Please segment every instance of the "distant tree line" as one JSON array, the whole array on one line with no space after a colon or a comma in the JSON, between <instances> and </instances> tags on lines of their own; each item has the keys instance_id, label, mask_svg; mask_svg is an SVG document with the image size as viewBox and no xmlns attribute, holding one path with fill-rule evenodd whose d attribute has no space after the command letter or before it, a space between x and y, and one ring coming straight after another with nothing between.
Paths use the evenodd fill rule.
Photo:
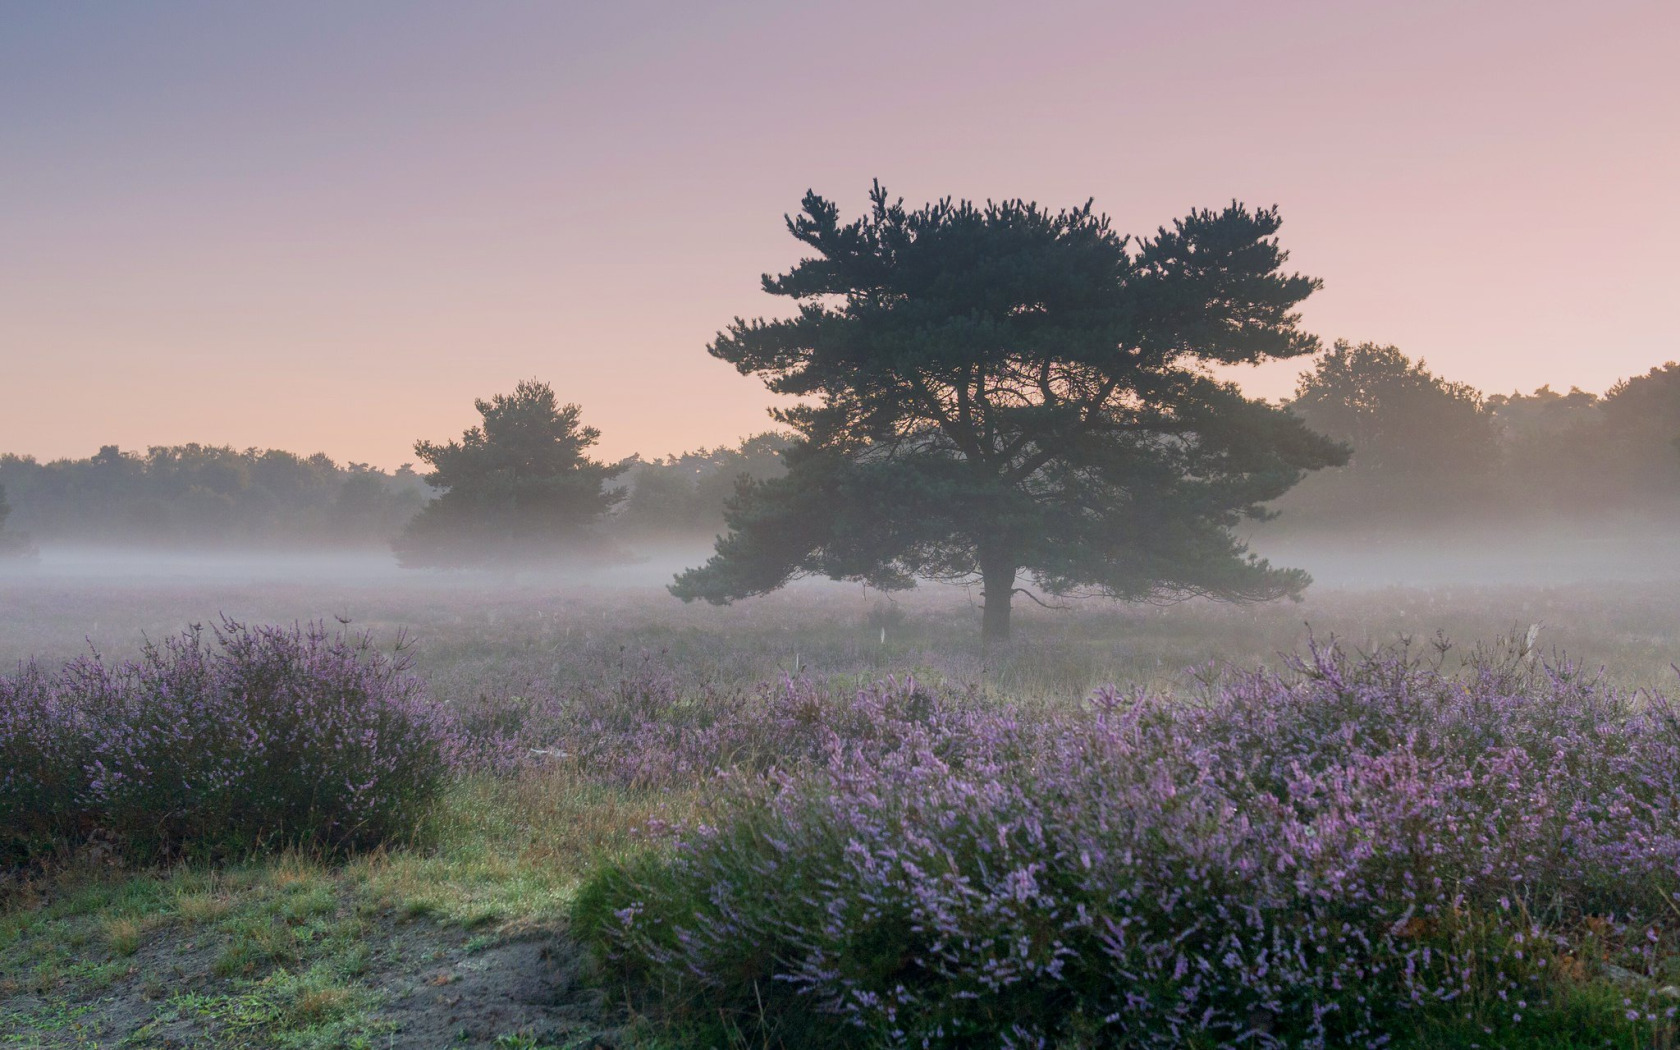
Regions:
<instances>
[{"instance_id":1,"label":"distant tree line","mask_svg":"<svg viewBox=\"0 0 1680 1050\"><path fill-rule=\"evenodd\" d=\"M27 534L20 533L17 529L7 529L7 522L11 512L11 508L7 500L4 486L0 484L0 559L17 558L31 555L35 552Z\"/></svg>"},{"instance_id":2,"label":"distant tree line","mask_svg":"<svg viewBox=\"0 0 1680 1050\"><path fill-rule=\"evenodd\" d=\"M761 482L782 476L787 471L781 455L793 441L789 435L777 432L765 432L745 438L735 446L719 446L648 460L632 457L624 474L629 493L614 523L625 535L641 539L676 539L698 536L709 537L725 528L725 508L743 478Z\"/></svg>"},{"instance_id":3,"label":"distant tree line","mask_svg":"<svg viewBox=\"0 0 1680 1050\"><path fill-rule=\"evenodd\" d=\"M1469 385L1446 380L1392 346L1341 342L1320 358L1286 406L1313 429L1347 443L1353 450L1348 464L1310 476L1278 502L1283 527L1334 527L1353 524L1518 520L1544 515L1601 520L1607 516L1658 516L1680 510L1680 365L1672 362L1619 382L1601 396L1575 388L1562 394L1546 386L1529 393L1487 395Z\"/></svg>"},{"instance_id":4,"label":"distant tree line","mask_svg":"<svg viewBox=\"0 0 1680 1050\"><path fill-rule=\"evenodd\" d=\"M419 476L407 466L391 474L363 464L340 465L325 455L300 456L290 452L188 444L152 447L142 454L107 445L92 457L41 462L30 456L0 454L0 482L11 508L9 527L53 540L151 545L270 546L302 545L383 546L427 499Z\"/></svg>"},{"instance_id":5,"label":"distant tree line","mask_svg":"<svg viewBox=\"0 0 1680 1050\"><path fill-rule=\"evenodd\" d=\"M672 582L677 597L728 604L812 575L898 590L925 578L980 581L984 640L1005 641L1020 582L1051 595L1163 601L1193 595L1245 602L1299 595L1311 578L1252 555L1238 527L1325 529L1498 521L1521 527L1541 517L1663 516L1680 511L1680 366L1671 362L1595 395L1575 389L1492 396L1437 375L1393 346L1339 342L1325 353L1295 311L1320 282L1286 270L1276 209L1196 211L1143 239L1121 235L1089 204L1054 212L1023 201L906 206L875 185L866 214L847 223L833 202L809 192L787 229L811 254L762 286L798 304L796 316L735 321L707 350L795 404L772 413L783 430L654 460L592 458L601 433L538 379L474 403L482 420L455 440L414 444L426 475L279 451L188 444L46 462L0 455L0 552L29 550L28 533L58 541L391 547L405 567L520 566L556 558L619 559L635 544L716 535L715 556ZM1293 358L1312 362L1292 398L1278 404L1248 397L1213 367Z\"/></svg>"},{"instance_id":6,"label":"distant tree line","mask_svg":"<svg viewBox=\"0 0 1680 1050\"><path fill-rule=\"evenodd\" d=\"M533 557L549 546L602 555L607 539L651 542L713 537L723 526L725 504L743 475L762 480L780 475L785 436L765 432L738 444L588 468L583 445L567 444L595 433L577 422L576 406L559 406L545 384L522 384L526 392L497 397L505 408L534 397L540 403L531 425L540 430L544 411L561 417L559 428L518 451L518 439L492 425L500 444L479 427L479 438L440 444L421 442L431 473L423 475L407 464L392 473L358 463L341 465L327 456L193 444L153 447L142 453L105 446L94 456L43 461L27 456L0 453L0 557L31 553L37 540L152 546L282 547L296 545L381 549L394 540L406 564L434 565Z\"/></svg>"},{"instance_id":7,"label":"distant tree line","mask_svg":"<svg viewBox=\"0 0 1680 1050\"><path fill-rule=\"evenodd\" d=\"M417 445L433 474L423 476L407 464L392 473L358 463L341 465L325 455L192 444L153 447L142 453L106 446L89 458L46 461L0 453L0 556L29 553L38 539L130 544L382 547L396 538L408 564L452 564L486 560L498 548L552 542L602 552L604 537L635 544L711 537L725 528L726 508L740 486L782 478L792 434L766 431L726 446L583 468L575 492L562 483L549 496L575 509L555 518L528 499L524 513L531 521L570 521L570 539L539 525L522 542L514 491L546 453L565 470L578 470L595 436L544 384L528 383L523 396L539 402L529 424L559 427L522 456L501 450L481 426L479 442ZM1284 406L1312 429L1352 448L1348 464L1317 471L1276 501L1279 530L1559 516L1602 520L1606 515L1657 516L1680 511L1680 364L1668 363L1595 394L1577 388L1491 395L1439 376L1394 346L1340 342L1318 359ZM446 519L476 522L451 554ZM448 507L435 498L452 490L461 493ZM523 395L499 397L507 410ZM497 501L512 517L497 517Z\"/></svg>"}]
</instances>

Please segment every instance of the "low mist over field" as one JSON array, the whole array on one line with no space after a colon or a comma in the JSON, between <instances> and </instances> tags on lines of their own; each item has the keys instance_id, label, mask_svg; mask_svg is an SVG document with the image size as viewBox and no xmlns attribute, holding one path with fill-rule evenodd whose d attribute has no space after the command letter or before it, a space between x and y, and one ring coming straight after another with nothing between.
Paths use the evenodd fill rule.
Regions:
<instances>
[{"instance_id":1,"label":"low mist over field","mask_svg":"<svg viewBox=\"0 0 1680 1050\"><path fill-rule=\"evenodd\" d=\"M1273 540L1259 549L1285 565L1312 565L1315 582L1301 601L1254 606L1200 600L1133 606L1041 595L1051 609L1026 600L1017 614L1022 637L1011 648L986 655L977 642L981 606L974 586L935 583L895 596L854 584L807 580L772 596L724 608L676 603L664 589L672 574L704 557L701 545L653 549L624 564L500 572L411 573L380 553L164 552L72 547L49 548L37 562L0 572L0 661L61 660L96 650L120 657L189 623L342 621L388 644L406 632L420 667L443 676L461 693L578 673L568 663L588 651L587 664L620 651L683 668L691 660L746 680L794 671L853 676L928 671L1005 690L1027 681L1035 694L1074 699L1098 685L1121 679L1181 688L1208 661L1236 669L1301 651L1311 635L1360 647L1429 642L1439 631L1463 648L1540 627L1538 643L1629 684L1666 690L1680 684L1670 666L1680 651L1680 535L1644 531L1402 535Z\"/></svg>"}]
</instances>

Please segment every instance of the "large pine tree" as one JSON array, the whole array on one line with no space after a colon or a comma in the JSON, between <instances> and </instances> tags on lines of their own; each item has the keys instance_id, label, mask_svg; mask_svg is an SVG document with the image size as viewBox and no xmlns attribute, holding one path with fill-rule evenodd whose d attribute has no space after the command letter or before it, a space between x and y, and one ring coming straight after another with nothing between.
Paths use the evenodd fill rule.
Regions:
<instances>
[{"instance_id":1,"label":"large pine tree","mask_svg":"<svg viewBox=\"0 0 1680 1050\"><path fill-rule=\"evenodd\" d=\"M811 192L787 228L815 253L781 276L765 275L764 289L800 304L793 318L733 322L708 351L801 403L775 415L798 434L783 477L741 486L712 560L677 577L672 593L722 603L776 589L796 576L816 574L897 589L922 578L979 577L984 587L983 638L1008 638L1012 595L1023 573L1051 593L1095 592L1126 600L1195 594L1258 601L1296 594L1310 581L1302 571L1277 569L1248 554L1230 530L1312 470L1345 461L1345 450L1274 406L1248 398L1211 374L1211 366L1310 355L1319 344L1299 329L1295 308L1319 282L1283 271L1274 209L1198 211L1140 242L1120 235L1089 205L1055 213L1018 200L982 206L947 199L911 212L876 184L867 216L843 225L836 205Z\"/></svg>"}]
</instances>

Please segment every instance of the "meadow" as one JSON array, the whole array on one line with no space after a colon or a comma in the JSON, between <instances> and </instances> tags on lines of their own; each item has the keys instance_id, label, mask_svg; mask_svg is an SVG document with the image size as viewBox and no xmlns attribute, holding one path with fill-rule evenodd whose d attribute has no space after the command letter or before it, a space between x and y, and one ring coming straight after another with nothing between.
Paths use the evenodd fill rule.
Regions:
<instances>
[{"instance_id":1,"label":"meadow","mask_svg":"<svg viewBox=\"0 0 1680 1050\"><path fill-rule=\"evenodd\" d=\"M361 632L449 714L464 748L410 827L349 848L320 837L204 853L176 844L137 857L134 836L72 836L6 875L0 934L0 1046L378 1046L1373 1045L1670 1045L1675 939L1673 737L1657 694L1674 692L1680 594L1667 580L1534 584L1475 580L1425 586L1318 586L1301 604L1019 607L1016 642L981 651L976 596L962 588L926 588L899 597L816 583L729 608L681 605L659 590L660 566L613 577L417 576L334 562L35 571L0 580L0 666L50 668L91 652L112 666L193 625L322 623L324 635Z\"/></svg>"}]
</instances>

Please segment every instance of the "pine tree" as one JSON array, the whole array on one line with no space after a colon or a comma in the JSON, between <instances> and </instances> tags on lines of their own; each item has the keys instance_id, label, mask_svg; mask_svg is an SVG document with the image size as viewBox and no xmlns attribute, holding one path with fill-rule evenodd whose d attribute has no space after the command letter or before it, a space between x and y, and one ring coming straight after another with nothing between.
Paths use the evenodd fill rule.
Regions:
<instances>
[{"instance_id":1,"label":"pine tree","mask_svg":"<svg viewBox=\"0 0 1680 1050\"><path fill-rule=\"evenodd\" d=\"M575 404L560 405L550 385L533 380L520 382L513 393L474 402L483 422L465 431L461 440L438 444L423 439L415 444L416 455L433 468L425 481L442 494L417 515L394 544L401 563L408 567L531 562L599 545L590 529L624 497L621 491L606 486L626 465L600 463L584 455L599 439L599 430L581 424L581 409Z\"/></svg>"},{"instance_id":2,"label":"pine tree","mask_svg":"<svg viewBox=\"0 0 1680 1050\"><path fill-rule=\"evenodd\" d=\"M708 351L801 403L773 415L796 433L784 477L744 484L730 505L729 531L708 564L680 575L670 589L681 598L726 603L814 574L900 589L920 578L979 578L984 588L983 639L1008 638L1012 596L1023 573L1051 593L1097 593L1124 600L1195 595L1259 601L1300 593L1310 578L1250 556L1230 530L1314 469L1345 462L1346 450L1280 410L1212 377L1210 366L1306 356L1318 347L1292 311L1320 282L1282 272L1275 209L1198 211L1134 245L1090 205L1053 213L1019 200L981 206L947 199L911 212L875 184L867 216L843 225L836 205L810 192L787 228L815 254L762 285L800 305L794 318L733 322Z\"/></svg>"}]
</instances>

